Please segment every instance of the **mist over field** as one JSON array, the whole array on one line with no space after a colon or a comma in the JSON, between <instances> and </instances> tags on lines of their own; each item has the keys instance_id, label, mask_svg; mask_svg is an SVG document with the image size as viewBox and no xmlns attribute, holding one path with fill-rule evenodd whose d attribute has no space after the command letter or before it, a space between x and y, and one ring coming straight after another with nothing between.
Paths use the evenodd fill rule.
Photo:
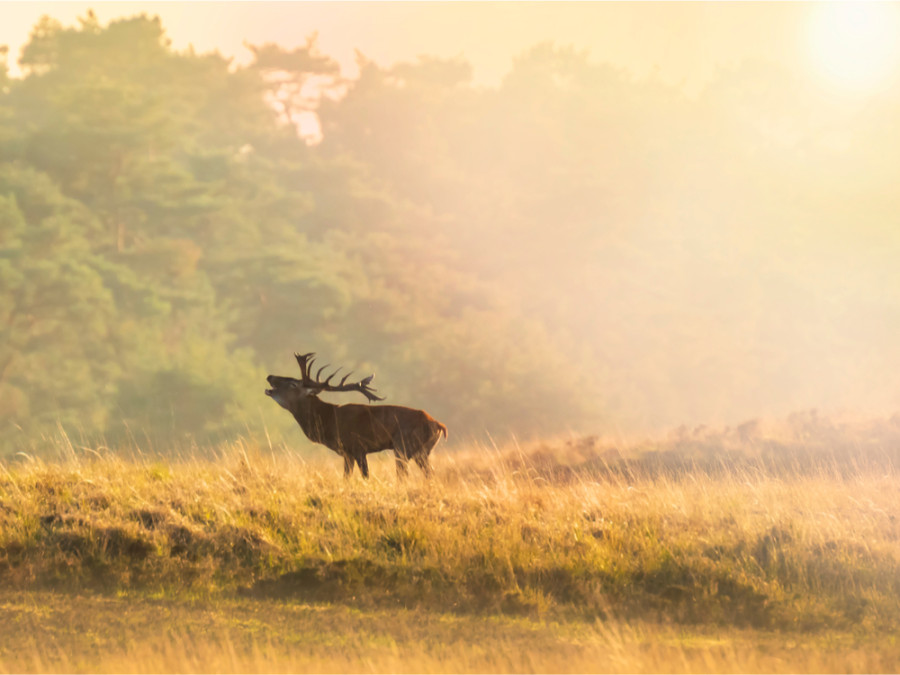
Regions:
<instances>
[{"instance_id":1,"label":"mist over field","mask_svg":"<svg viewBox=\"0 0 900 675\"><path fill-rule=\"evenodd\" d=\"M167 22L109 3L71 23L72 6L50 4L23 47L0 52L0 672L898 672L900 608L900 264L900 4L858 3L346 3L158 3ZM396 27L417 38L434 34L434 54L385 61L358 53L355 69L334 48L334 33L402 51ZM485 49L497 60L527 23L549 37L516 52L503 77L484 78ZM608 38L604 58L558 39L565 21L557 11ZM0 43L29 12L32 4L0 3ZM316 394L337 365L350 381L321 400ZM241 58L228 52L227 41L244 32L272 38L246 41ZM186 26L223 53L186 46ZM319 41L309 23L328 14L331 34ZM446 59L448 33L473 49Z\"/></svg>"},{"instance_id":2,"label":"mist over field","mask_svg":"<svg viewBox=\"0 0 900 675\"><path fill-rule=\"evenodd\" d=\"M71 27L43 18L20 54L7 54L18 74L0 73L0 453L39 452L63 435L80 443L158 449L255 437L306 444L290 418L263 396L265 374L297 375L292 352L317 351L325 361L369 374L388 402L424 408L448 425L453 439L643 433L682 424L731 424L808 409L888 414L900 408L900 284L898 210L900 87L887 85L865 96L849 96L805 75L796 63L749 61L722 68L699 93L600 62L572 47L545 41L521 53L498 85L474 84L466 57L377 64L360 55L359 74L349 78L313 38L299 49L256 44L246 66L217 55L171 48L161 21L141 15L102 23L89 15Z\"/></svg>"}]
</instances>

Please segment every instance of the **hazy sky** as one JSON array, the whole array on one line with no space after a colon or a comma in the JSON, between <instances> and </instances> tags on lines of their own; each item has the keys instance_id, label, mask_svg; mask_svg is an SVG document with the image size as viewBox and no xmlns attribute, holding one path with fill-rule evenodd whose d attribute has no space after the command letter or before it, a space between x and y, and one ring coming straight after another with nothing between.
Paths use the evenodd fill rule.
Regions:
<instances>
[{"instance_id":1,"label":"hazy sky","mask_svg":"<svg viewBox=\"0 0 900 675\"><path fill-rule=\"evenodd\" d=\"M750 57L802 64L810 58L810 33L815 14L822 11L823 3L673 3L413 2L74 2L0 2L0 44L10 45L10 66L14 65L34 23L45 13L71 25L91 7L102 22L143 12L160 16L176 49L192 44L199 52L217 49L224 55L246 61L248 53L241 43L273 41L286 46L302 44L309 33L319 31L321 51L339 60L347 76L356 73L354 48L383 66L424 54L448 57L463 55L474 65L476 82L494 85L508 70L515 55L545 39L589 50L593 59L625 66L641 77L655 71L668 83L682 83L694 92L711 79L717 68L734 64Z\"/></svg>"}]
</instances>

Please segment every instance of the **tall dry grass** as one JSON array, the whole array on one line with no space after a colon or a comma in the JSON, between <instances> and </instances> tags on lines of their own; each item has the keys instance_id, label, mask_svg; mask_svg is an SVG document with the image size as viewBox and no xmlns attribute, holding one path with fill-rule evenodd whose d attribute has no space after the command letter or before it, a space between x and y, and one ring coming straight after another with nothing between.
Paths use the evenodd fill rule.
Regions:
<instances>
[{"instance_id":1,"label":"tall dry grass","mask_svg":"<svg viewBox=\"0 0 900 675\"><path fill-rule=\"evenodd\" d=\"M668 438L625 444L593 439L436 453L436 480L397 483L388 457L373 462L373 480L342 480L337 458L275 451L243 441L221 451L216 459L120 457L108 452L75 452L55 463L22 457L0 467L0 582L0 616L16 628L0 640L0 668L10 670L496 671L897 670L896 626L900 624L900 482L896 472L898 424L891 422L844 424L807 415L770 428L757 423L730 431L680 430ZM135 630L115 622L130 613ZM74 633L64 629L77 621L84 627Z\"/></svg>"}]
</instances>

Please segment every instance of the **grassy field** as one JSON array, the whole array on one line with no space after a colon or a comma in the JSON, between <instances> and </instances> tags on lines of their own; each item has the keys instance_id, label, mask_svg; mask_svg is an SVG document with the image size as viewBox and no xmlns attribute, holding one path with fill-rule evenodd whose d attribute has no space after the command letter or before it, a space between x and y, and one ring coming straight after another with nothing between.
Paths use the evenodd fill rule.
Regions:
<instances>
[{"instance_id":1,"label":"grassy field","mask_svg":"<svg viewBox=\"0 0 900 675\"><path fill-rule=\"evenodd\" d=\"M372 462L373 480L342 479L340 459L324 452L311 458L244 442L222 449L217 458L155 459L64 447L57 462L18 456L0 466L0 670L15 671L529 672L780 671L802 672L897 672L900 668L900 475L900 421L843 423L806 413L772 426L754 423L728 430L681 429L662 439L614 443L593 437L509 447L435 451L436 478L397 484L388 456Z\"/></svg>"}]
</instances>

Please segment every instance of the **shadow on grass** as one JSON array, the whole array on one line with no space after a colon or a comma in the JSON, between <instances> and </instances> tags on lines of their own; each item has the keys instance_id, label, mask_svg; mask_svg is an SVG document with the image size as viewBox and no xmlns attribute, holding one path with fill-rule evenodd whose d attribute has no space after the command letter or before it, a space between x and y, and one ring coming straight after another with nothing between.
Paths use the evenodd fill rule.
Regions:
<instances>
[{"instance_id":1,"label":"shadow on grass","mask_svg":"<svg viewBox=\"0 0 900 675\"><path fill-rule=\"evenodd\" d=\"M613 579L597 571L577 572L563 568L524 569L513 567L508 578L501 578L473 564L461 578L451 578L436 568L394 568L360 557L339 560L308 559L293 570L270 579L261 579L238 592L243 596L278 600L354 604L366 607L390 605L408 608L424 608L457 613L494 613L535 616L555 614L588 619L614 617L676 620L687 623L719 623L744 627L772 627L777 623L771 599L751 586L720 573L707 578L699 578L697 572L674 565L627 578Z\"/></svg>"}]
</instances>

